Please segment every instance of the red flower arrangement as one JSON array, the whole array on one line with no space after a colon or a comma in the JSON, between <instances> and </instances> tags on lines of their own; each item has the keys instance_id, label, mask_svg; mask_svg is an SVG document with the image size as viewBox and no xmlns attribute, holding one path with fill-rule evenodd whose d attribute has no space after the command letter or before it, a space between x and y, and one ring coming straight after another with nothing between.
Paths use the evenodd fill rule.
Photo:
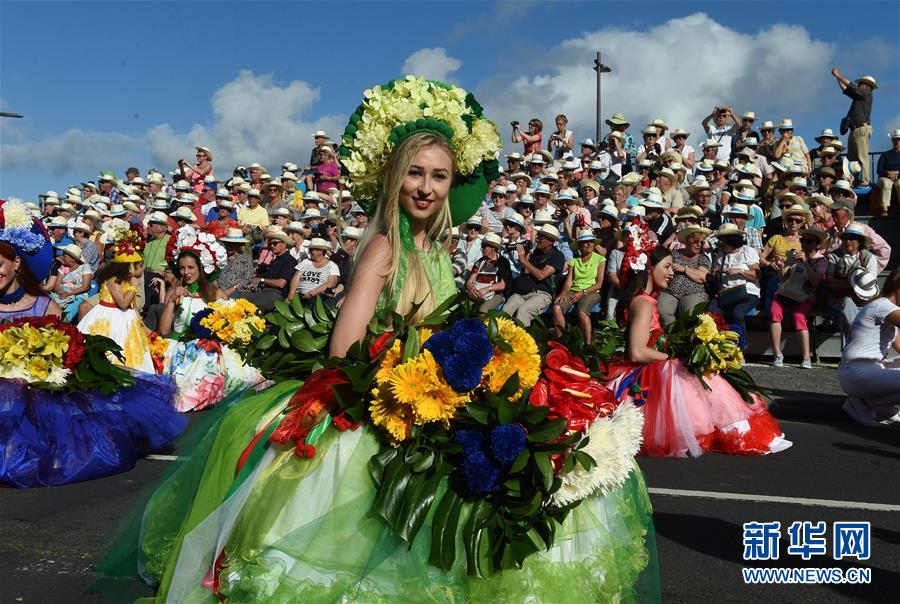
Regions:
<instances>
[{"instance_id":1,"label":"red flower arrangement","mask_svg":"<svg viewBox=\"0 0 900 604\"><path fill-rule=\"evenodd\" d=\"M727 321L725 317L722 313L714 311L707 311L706 314L710 316L714 321L718 330L721 331L728 331L732 330L732 328Z\"/></svg>"}]
</instances>

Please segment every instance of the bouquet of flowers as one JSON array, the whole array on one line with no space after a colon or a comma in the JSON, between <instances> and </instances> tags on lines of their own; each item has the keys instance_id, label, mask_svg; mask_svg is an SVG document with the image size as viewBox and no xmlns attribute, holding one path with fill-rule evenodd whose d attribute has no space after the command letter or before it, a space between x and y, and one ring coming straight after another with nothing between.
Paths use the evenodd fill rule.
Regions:
<instances>
[{"instance_id":1,"label":"bouquet of flowers","mask_svg":"<svg viewBox=\"0 0 900 604\"><path fill-rule=\"evenodd\" d=\"M552 545L556 529L570 510L591 494L609 492L622 484L633 468L633 458L640 446L643 415L630 404L620 406L611 391L590 376L585 365L558 342L542 343L508 316L493 311L485 317L471 317L466 304L452 298L417 326L408 328L400 316L394 323L399 329L352 347L346 359L331 359L294 394L287 414L270 435L270 441L294 445L297 455L308 458L316 454L311 442L322 419L329 419L340 429L354 429L366 421L383 436L382 450L371 459L370 470L379 492L372 507L402 540L411 544L434 506L429 564L449 570L457 558L457 541L464 545L469 575L482 576L520 566L527 557Z\"/></svg>"},{"instance_id":2,"label":"bouquet of flowers","mask_svg":"<svg viewBox=\"0 0 900 604\"><path fill-rule=\"evenodd\" d=\"M210 303L207 307L195 314L190 323L191 330L201 339L214 339L236 348L245 347L250 344L253 338L263 332L266 326L255 305L244 299L222 300Z\"/></svg>"},{"instance_id":3,"label":"bouquet of flowers","mask_svg":"<svg viewBox=\"0 0 900 604\"><path fill-rule=\"evenodd\" d=\"M122 368L112 364L107 357L107 353L120 356L120 348L107 337L81 334L75 326L64 322L57 316L20 318L0 325L0 378L25 380L30 386L42 389L99 390L105 394L112 392L121 384L127 387L134 384L134 377Z\"/></svg>"}]
</instances>

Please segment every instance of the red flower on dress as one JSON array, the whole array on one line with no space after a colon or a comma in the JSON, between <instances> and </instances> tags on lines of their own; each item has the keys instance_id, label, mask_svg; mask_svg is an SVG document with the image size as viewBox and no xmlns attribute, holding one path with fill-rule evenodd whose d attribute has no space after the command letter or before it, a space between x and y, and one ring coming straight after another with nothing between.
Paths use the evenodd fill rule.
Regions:
<instances>
[{"instance_id":1,"label":"red flower on dress","mask_svg":"<svg viewBox=\"0 0 900 604\"><path fill-rule=\"evenodd\" d=\"M370 345L368 350L370 359L374 359L384 350L388 343L394 336L394 331L389 331L381 334Z\"/></svg>"},{"instance_id":2,"label":"red flower on dress","mask_svg":"<svg viewBox=\"0 0 900 604\"><path fill-rule=\"evenodd\" d=\"M66 369L73 370L84 359L86 338L74 325L64 322L54 314L41 317L24 317L0 324L0 333L9 329L29 325L35 328L51 327L65 333L70 340L66 351L63 356L63 365Z\"/></svg>"},{"instance_id":3,"label":"red flower on dress","mask_svg":"<svg viewBox=\"0 0 900 604\"><path fill-rule=\"evenodd\" d=\"M312 374L309 378L294 394L289 402L287 414L269 437L269 441L284 444L291 442L298 444L303 442L311 428L318 424L326 415L338 407L337 397L332 386L350 382L341 370L333 369L322 369ZM297 447L295 451L300 457L311 457L309 449Z\"/></svg>"}]
</instances>

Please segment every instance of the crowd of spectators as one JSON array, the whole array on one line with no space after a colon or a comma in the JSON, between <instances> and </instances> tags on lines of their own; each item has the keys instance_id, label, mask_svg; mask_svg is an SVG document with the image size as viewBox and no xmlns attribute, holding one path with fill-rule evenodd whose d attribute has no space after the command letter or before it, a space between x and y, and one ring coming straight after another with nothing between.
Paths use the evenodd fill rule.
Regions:
<instances>
[{"instance_id":1,"label":"crowd of spectators","mask_svg":"<svg viewBox=\"0 0 900 604\"><path fill-rule=\"evenodd\" d=\"M830 313L847 339L851 322L867 299L856 285L864 274L877 277L890 260L890 246L871 227L854 221L869 163L848 157L838 133L824 127L812 147L795 133L791 118L758 122L754 112L716 106L700 125L703 139L696 149L687 142L692 133L657 119L637 129L619 112L608 118L605 140L576 139L564 114L555 116L556 130L544 141L542 120L531 119L525 132L513 121L511 140L524 148L505 156L506 170L490 187L483 205L473 217L447 234L446 242L458 286L483 313L500 307L527 325L543 313L557 328L572 320L590 344L593 320L615 318L625 224L644 220L656 240L673 251L675 277L657 299L664 324L700 303L709 303L746 333L747 317L758 314L769 318L775 365L781 365L781 327L787 317L801 342L803 367L810 366L809 317L814 312ZM320 130L308 163L285 162L273 175L259 163L236 167L227 178L216 178L211 149L197 146L195 162L180 159L174 172L127 170L123 179L108 173L59 194L48 190L31 209L42 216L60 256L52 277L43 285L72 321L96 304L96 274L106 261L106 234L117 220L142 226L147 238L137 304L149 328L156 329L161 310L160 290L177 284L164 250L176 229L189 224L214 234L227 249L229 262L218 277L218 287L227 297L251 299L263 312L292 297L340 305L356 249L368 226L367 212L342 185L335 144ZM872 194L875 211L886 212L899 190L900 129L890 135L892 148L880 157ZM870 97L875 79L847 82L837 73L843 91ZM861 144L855 123L851 123L851 146L858 151Z\"/></svg>"}]
</instances>

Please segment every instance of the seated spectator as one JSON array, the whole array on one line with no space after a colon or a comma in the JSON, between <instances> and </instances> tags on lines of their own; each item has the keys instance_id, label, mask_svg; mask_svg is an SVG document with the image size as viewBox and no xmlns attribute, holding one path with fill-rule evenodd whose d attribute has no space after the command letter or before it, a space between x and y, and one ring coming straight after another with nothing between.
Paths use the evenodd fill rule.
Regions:
<instances>
[{"instance_id":1,"label":"seated spectator","mask_svg":"<svg viewBox=\"0 0 900 604\"><path fill-rule=\"evenodd\" d=\"M802 136L794 136L794 127L791 119L786 118L781 120L778 128L780 137L775 145L775 149L772 157L777 160L788 154L793 158L800 161L801 168L808 174L812 164L807 146Z\"/></svg>"},{"instance_id":2,"label":"seated spectator","mask_svg":"<svg viewBox=\"0 0 900 604\"><path fill-rule=\"evenodd\" d=\"M463 225L465 237L461 241L461 247L466 256L466 269L470 270L477 260L482 257L481 245L482 235L486 233L488 229L483 223L481 218L477 216L473 216Z\"/></svg>"},{"instance_id":3,"label":"seated spectator","mask_svg":"<svg viewBox=\"0 0 900 604\"><path fill-rule=\"evenodd\" d=\"M785 226L783 212L796 205L802 207L804 203L800 197L788 192L786 192L776 195L776 204L772 209L770 217L766 222L762 237L766 240L776 235L782 235L785 231Z\"/></svg>"},{"instance_id":4,"label":"seated spectator","mask_svg":"<svg viewBox=\"0 0 900 604\"><path fill-rule=\"evenodd\" d=\"M605 271L605 258L594 250L598 242L590 228L578 232L576 240L580 256L567 262L567 270L560 294L556 297L553 309L554 323L560 336L566 324L565 315L574 305L578 324L583 332L585 344L590 346L592 339L591 310L603 300L600 291L603 286Z\"/></svg>"},{"instance_id":5,"label":"seated spectator","mask_svg":"<svg viewBox=\"0 0 900 604\"><path fill-rule=\"evenodd\" d=\"M744 235L734 223L725 223L715 233L718 243L718 249L711 262L710 273L721 285L710 305L711 310L723 312L729 324L736 324L746 334L746 314L759 305L760 297L759 273L760 261L759 255L755 249L745 244Z\"/></svg>"},{"instance_id":6,"label":"seated spectator","mask_svg":"<svg viewBox=\"0 0 900 604\"><path fill-rule=\"evenodd\" d=\"M606 257L610 251L617 246L617 242L616 235L619 223L618 210L607 200L599 209L596 220L599 226L593 230L597 241L595 247L595 251Z\"/></svg>"},{"instance_id":7,"label":"seated spectator","mask_svg":"<svg viewBox=\"0 0 900 604\"><path fill-rule=\"evenodd\" d=\"M513 214L514 210L506 206L506 192L505 187L499 186L495 186L491 192L492 208L482 207L478 210L477 215L482 218L482 222L486 225L489 231L493 233L500 234L503 228L503 220Z\"/></svg>"},{"instance_id":8,"label":"seated spectator","mask_svg":"<svg viewBox=\"0 0 900 604\"><path fill-rule=\"evenodd\" d=\"M760 262L763 267L770 267L777 272L782 272L791 251L797 252L801 250L800 231L806 227L811 218L810 212L800 205L796 204L790 206L783 210L782 215L784 226L784 233L770 237L767 241L760 256Z\"/></svg>"},{"instance_id":9,"label":"seated spectator","mask_svg":"<svg viewBox=\"0 0 900 604\"><path fill-rule=\"evenodd\" d=\"M520 243L526 244L526 249L531 242L526 243L525 236L527 232L524 216L518 213L514 213L509 217L503 220L505 237L504 244L501 253L509 262L512 275L513 278L517 278L521 273L523 269L522 260L518 255L517 248Z\"/></svg>"},{"instance_id":10,"label":"seated spectator","mask_svg":"<svg viewBox=\"0 0 900 604\"><path fill-rule=\"evenodd\" d=\"M293 245L289 250L289 252L295 260L299 261L308 258L309 238L307 237L309 230L304 223L298 221L294 221L289 223L286 231L293 241Z\"/></svg>"},{"instance_id":11,"label":"seated spectator","mask_svg":"<svg viewBox=\"0 0 900 604\"><path fill-rule=\"evenodd\" d=\"M294 277L296 262L287 249L295 242L283 230L276 227L270 227L266 232L267 249L272 253L273 258L261 275L253 277L251 281L252 292L236 292L235 297L248 299L258 307L263 314L274 309L276 301L286 299L292 281Z\"/></svg>"},{"instance_id":12,"label":"seated spectator","mask_svg":"<svg viewBox=\"0 0 900 604\"><path fill-rule=\"evenodd\" d=\"M677 177L671 168L663 168L657 171L657 185L660 190L665 208L671 208L673 212L685 205L685 201L680 190L678 188L679 182Z\"/></svg>"},{"instance_id":13,"label":"seated spectator","mask_svg":"<svg viewBox=\"0 0 900 604\"><path fill-rule=\"evenodd\" d=\"M335 289L340 279L340 272L338 266L328 258L327 254L332 250L330 244L322 238L314 237L310 241L308 258L297 263L295 271L291 280L286 299L290 299L296 294L300 294L303 304L310 305L314 303L317 296L323 296L323 300L333 298L335 294Z\"/></svg>"},{"instance_id":14,"label":"seated spectator","mask_svg":"<svg viewBox=\"0 0 900 604\"><path fill-rule=\"evenodd\" d=\"M524 273L514 282L514 293L509 298L504 307L505 311L522 322L526 327L551 304L556 293L558 280L564 268L565 257L554 245L561 239L558 229L550 224L545 224L536 230L536 244L534 249L526 255L524 247L519 245L518 254L527 258L523 261Z\"/></svg>"},{"instance_id":15,"label":"seated spectator","mask_svg":"<svg viewBox=\"0 0 900 604\"><path fill-rule=\"evenodd\" d=\"M750 218L750 214L748 206L742 203L732 203L723 213L724 217L730 222L735 224L744 235L745 243L759 252L763 249L762 239L758 230L752 227L747 224Z\"/></svg>"},{"instance_id":16,"label":"seated spectator","mask_svg":"<svg viewBox=\"0 0 900 604\"><path fill-rule=\"evenodd\" d=\"M99 257L99 249L91 238L93 231L92 227L81 221L76 221L72 228L73 238L74 242L81 250L84 261L89 267L93 274L99 267L100 258Z\"/></svg>"},{"instance_id":17,"label":"seated spectator","mask_svg":"<svg viewBox=\"0 0 900 604\"><path fill-rule=\"evenodd\" d=\"M260 204L261 198L259 191L256 189L251 189L247 194L247 206L243 207L238 210L237 219L245 235L254 243L261 241L263 236L263 229L268 228L270 224L269 215L265 208Z\"/></svg>"},{"instance_id":18,"label":"seated spectator","mask_svg":"<svg viewBox=\"0 0 900 604\"><path fill-rule=\"evenodd\" d=\"M810 228L800 231L801 250L792 250L780 270L781 281L771 304L770 317L770 329L774 354L773 367L783 367L783 357L781 344L782 322L785 314L790 314L793 318L794 326L800 342L802 357L801 367L808 369L812 367L808 327L808 316L816 301L816 291L827 270L828 262L821 250L829 239L825 231L817 228Z\"/></svg>"},{"instance_id":19,"label":"seated spectator","mask_svg":"<svg viewBox=\"0 0 900 604\"><path fill-rule=\"evenodd\" d=\"M882 154L877 163L876 171L878 179L876 185L881 205L875 208L876 215L887 215L893 194L900 199L900 162L900 128L892 131L891 138L892 148Z\"/></svg>"},{"instance_id":20,"label":"seated spectator","mask_svg":"<svg viewBox=\"0 0 900 604\"><path fill-rule=\"evenodd\" d=\"M465 282L467 277L466 256L460 245L462 235L457 227L452 227L448 244L448 253L451 258L451 262L454 279L458 290L462 290L465 286Z\"/></svg>"},{"instance_id":21,"label":"seated spectator","mask_svg":"<svg viewBox=\"0 0 900 604\"><path fill-rule=\"evenodd\" d=\"M828 263L825 283L828 294L828 306L840 312L839 323L843 346L849 341L850 328L861 306L871 300L857 298L851 284L851 276L857 272L864 272L877 279L879 271L876 257L866 249L872 240L865 234L860 224L852 223L841 233L841 247L827 255Z\"/></svg>"},{"instance_id":22,"label":"seated spectator","mask_svg":"<svg viewBox=\"0 0 900 604\"><path fill-rule=\"evenodd\" d=\"M249 292L251 282L255 274L252 257L248 249L249 240L245 238L240 228L229 228L225 235L218 237L219 242L223 244L226 250L228 262L221 270L217 282L218 286L223 292L226 297L231 297L237 292Z\"/></svg>"},{"instance_id":23,"label":"seated spectator","mask_svg":"<svg viewBox=\"0 0 900 604\"><path fill-rule=\"evenodd\" d=\"M592 221L590 212L583 205L583 201L574 190L569 188L561 191L558 197L559 203L564 205L566 211L565 218L562 223L564 231L564 240L567 242L574 241L579 231L585 229L589 229Z\"/></svg>"},{"instance_id":24,"label":"seated spectator","mask_svg":"<svg viewBox=\"0 0 900 604\"><path fill-rule=\"evenodd\" d=\"M340 166L336 159L334 151L329 145L323 144L318 150L319 164L311 168L311 172L305 178L305 183L308 191L323 191L329 188L334 188L339 184L340 178Z\"/></svg>"},{"instance_id":25,"label":"seated spectator","mask_svg":"<svg viewBox=\"0 0 900 604\"><path fill-rule=\"evenodd\" d=\"M900 268L895 268L888 278L878 298L864 306L854 321L851 331L850 340L843 350L838 375L839 385L849 397L842 408L857 421L865 425L900 425L900 358L888 359L892 351L900 354L900 338L897 333L900 322ZM860 277L851 285L868 296L870 292L877 292L877 281L866 273L856 273Z\"/></svg>"},{"instance_id":26,"label":"seated spectator","mask_svg":"<svg viewBox=\"0 0 900 604\"><path fill-rule=\"evenodd\" d=\"M812 225L827 231L833 227L834 223L830 208L833 201L831 197L825 194L815 194L810 197L808 201L809 208L812 214Z\"/></svg>"},{"instance_id":27,"label":"seated spectator","mask_svg":"<svg viewBox=\"0 0 900 604\"><path fill-rule=\"evenodd\" d=\"M291 215L289 210L283 206L269 211L271 226L275 226L285 230L290 222Z\"/></svg>"},{"instance_id":28,"label":"seated spectator","mask_svg":"<svg viewBox=\"0 0 900 604\"><path fill-rule=\"evenodd\" d=\"M93 275L90 265L85 262L80 248L75 244L68 244L59 248L60 253L56 260L65 268L65 272L53 270L46 286L51 290L51 298L60 306L62 317L69 322L73 322L77 318L79 305L87 299Z\"/></svg>"},{"instance_id":29,"label":"seated spectator","mask_svg":"<svg viewBox=\"0 0 900 604\"><path fill-rule=\"evenodd\" d=\"M625 237L623 229L617 229L615 236L615 241L618 247L614 247L607 253L606 272L606 276L605 319L609 321L615 320L615 311L621 291L620 284L619 275L624 258L624 250L622 246L622 242Z\"/></svg>"},{"instance_id":30,"label":"seated spectator","mask_svg":"<svg viewBox=\"0 0 900 604\"><path fill-rule=\"evenodd\" d=\"M652 193L640 202L640 206L644 208L646 213L646 222L650 229L656 236L659 243L664 246L668 246L675 235L675 226L673 221L665 211L662 199L656 193Z\"/></svg>"},{"instance_id":31,"label":"seated spectator","mask_svg":"<svg viewBox=\"0 0 900 604\"><path fill-rule=\"evenodd\" d=\"M238 227L238 223L232 216L234 209L234 203L229 199L218 199L215 209L217 214L215 218L207 222L205 229L214 235L218 238L222 237L231 229Z\"/></svg>"},{"instance_id":32,"label":"seated spectator","mask_svg":"<svg viewBox=\"0 0 900 604\"><path fill-rule=\"evenodd\" d=\"M711 264L709 256L704 252L705 240L710 234L711 230L698 226L688 226L678 232L678 239L684 244L683 248L672 252L674 275L666 288L661 291L658 297L658 308L661 321L665 326L673 322L678 315L690 311L698 304L708 301L706 282Z\"/></svg>"},{"instance_id":33,"label":"seated spectator","mask_svg":"<svg viewBox=\"0 0 900 604\"><path fill-rule=\"evenodd\" d=\"M466 289L470 300L476 304L477 311L481 314L485 314L490 310L495 309L505 301L504 293L512 281L509 261L500 254L500 250L503 244L500 236L494 233L488 233L481 239L482 256L473 266L466 281Z\"/></svg>"},{"instance_id":34,"label":"seated spectator","mask_svg":"<svg viewBox=\"0 0 900 604\"><path fill-rule=\"evenodd\" d=\"M854 202L847 198L837 198L830 207L834 221L834 225L828 232L830 238L831 252L841 246L841 237L844 231L854 220ZM877 258L879 272L886 268L891 256L891 246L876 231L866 224L858 224L870 241L867 247ZM839 182L834 186L837 190Z\"/></svg>"},{"instance_id":35,"label":"seated spectator","mask_svg":"<svg viewBox=\"0 0 900 604\"><path fill-rule=\"evenodd\" d=\"M340 279L338 287L343 292L342 285L349 282L349 280L353 265L354 257L361 234L358 228L350 226L346 226L342 231L340 235L340 248L336 252L332 254L331 259L338 267L340 274Z\"/></svg>"}]
</instances>

